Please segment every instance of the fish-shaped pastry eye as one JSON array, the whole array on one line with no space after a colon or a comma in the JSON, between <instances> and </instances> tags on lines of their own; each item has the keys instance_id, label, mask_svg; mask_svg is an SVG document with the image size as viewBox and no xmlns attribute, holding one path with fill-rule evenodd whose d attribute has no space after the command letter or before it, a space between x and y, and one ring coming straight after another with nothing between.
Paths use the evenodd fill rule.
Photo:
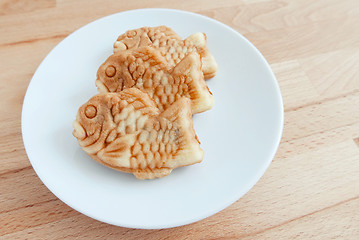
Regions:
<instances>
[{"instance_id":1,"label":"fish-shaped pastry eye","mask_svg":"<svg viewBox=\"0 0 359 240\"><path fill-rule=\"evenodd\" d=\"M138 179L149 179L166 176L175 168L189 165L200 162L203 157L203 152L200 147L193 128L191 106L190 100L182 97L161 113L149 96L136 88L128 88L119 93L101 93L93 97L86 103L80 107L73 125L74 129L73 135L77 138L80 145L88 155L100 163L117 170L133 173Z\"/></svg>"},{"instance_id":2,"label":"fish-shaped pastry eye","mask_svg":"<svg viewBox=\"0 0 359 240\"><path fill-rule=\"evenodd\" d=\"M137 35L137 31L135 30L131 30L126 32L126 35L128 38L132 38L136 36Z\"/></svg>"},{"instance_id":3,"label":"fish-shaped pastry eye","mask_svg":"<svg viewBox=\"0 0 359 240\"><path fill-rule=\"evenodd\" d=\"M95 117L97 113L97 110L95 106L93 105L88 105L85 109L85 113L86 117L91 119Z\"/></svg>"},{"instance_id":4,"label":"fish-shaped pastry eye","mask_svg":"<svg viewBox=\"0 0 359 240\"><path fill-rule=\"evenodd\" d=\"M128 31L124 34L120 35L114 44L114 54L124 50L147 46L151 46L158 49L165 57L171 66L173 67L181 61L187 55L192 52L197 52L201 57L203 73L206 80L215 76L218 69L218 66L213 56L207 48L207 36L203 33L196 33L183 40L171 29L165 26L160 26L156 27L145 27Z\"/></svg>"},{"instance_id":5,"label":"fish-shaped pastry eye","mask_svg":"<svg viewBox=\"0 0 359 240\"><path fill-rule=\"evenodd\" d=\"M114 77L116 73L116 67L115 67L111 65L109 65L108 67L107 65L105 72L107 77Z\"/></svg>"},{"instance_id":6,"label":"fish-shaped pastry eye","mask_svg":"<svg viewBox=\"0 0 359 240\"><path fill-rule=\"evenodd\" d=\"M186 97L191 100L193 113L198 113L211 109L214 103L214 99L205 82L203 76L201 69L201 62L199 54L195 52L190 53L172 68L158 49L147 46L129 50L121 51L110 56L99 68L97 74L96 86L100 92L120 92L125 89L135 87L146 93L153 99L160 111L166 110L169 106L182 97Z\"/></svg>"}]
</instances>

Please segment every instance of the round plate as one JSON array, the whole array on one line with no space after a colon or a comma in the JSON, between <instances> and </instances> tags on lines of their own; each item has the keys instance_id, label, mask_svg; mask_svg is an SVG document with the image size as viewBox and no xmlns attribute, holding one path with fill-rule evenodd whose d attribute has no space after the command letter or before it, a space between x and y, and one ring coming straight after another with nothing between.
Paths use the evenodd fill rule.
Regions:
<instances>
[{"instance_id":1,"label":"round plate","mask_svg":"<svg viewBox=\"0 0 359 240\"><path fill-rule=\"evenodd\" d=\"M150 229L167 228L188 224L205 218L224 209L245 194L261 177L273 158L281 138L283 123L283 107L281 95L276 79L264 57L260 53L249 41L228 26L207 17L188 12L165 9L143 9L118 13L102 18L89 24L74 32L55 47L43 61L32 78L24 100L22 115L22 131L25 148L32 165L41 180L57 197L74 209L92 218L111 224L125 227ZM112 46L117 37L127 30L147 26L167 25L184 38L195 32L204 32L207 36L209 48L220 67L216 77L206 81L215 98L215 106L209 111L195 115L193 119L196 132L205 153L202 163L174 170L169 176L159 179L142 181L136 179L133 175L112 170L92 160L81 148L72 134L72 123L75 118L78 108L97 92L95 85L96 73L98 68L112 52Z\"/></svg>"}]
</instances>

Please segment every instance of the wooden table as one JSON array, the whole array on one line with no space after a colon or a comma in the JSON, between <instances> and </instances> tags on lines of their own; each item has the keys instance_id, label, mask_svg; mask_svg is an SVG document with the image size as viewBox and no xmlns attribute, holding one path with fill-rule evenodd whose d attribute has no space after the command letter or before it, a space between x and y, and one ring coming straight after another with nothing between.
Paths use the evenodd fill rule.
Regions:
<instances>
[{"instance_id":1,"label":"wooden table","mask_svg":"<svg viewBox=\"0 0 359 240\"><path fill-rule=\"evenodd\" d=\"M150 1L56 0L43 1L3 0L0 4L0 79L1 83L0 150L0 239L62 239L66 238L95 239L168 239L172 238L181 239L334 239L359 239L359 1L324 0L320 1L304 0L287 1L263 0L211 0L189 1L167 0ZM232 27L249 39L263 54L269 62L277 77L283 95L285 111L285 126L282 140L275 158L261 180L243 197L231 206L215 215L199 222L178 228L159 230L140 230L117 227L96 221L75 211L56 198L40 181L29 162L22 143L20 118L23 99L32 75L42 60L52 48L73 31L86 24L101 17L125 10L146 7L162 7L184 9L214 18Z\"/></svg>"}]
</instances>

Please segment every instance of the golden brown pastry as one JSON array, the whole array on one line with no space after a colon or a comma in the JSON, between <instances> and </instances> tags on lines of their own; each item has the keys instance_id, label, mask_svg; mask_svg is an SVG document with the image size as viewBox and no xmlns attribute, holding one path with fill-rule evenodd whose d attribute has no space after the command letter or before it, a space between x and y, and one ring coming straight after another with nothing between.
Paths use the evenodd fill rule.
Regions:
<instances>
[{"instance_id":1,"label":"golden brown pastry","mask_svg":"<svg viewBox=\"0 0 359 240\"><path fill-rule=\"evenodd\" d=\"M169 106L182 97L186 97L190 99L192 104L192 112L197 113L209 110L214 105L214 99L208 88L203 76L201 69L201 63L199 55L195 52L190 53L177 64L174 68L170 66L166 60L157 49L147 46L119 52L110 56L99 68L97 74L96 86L100 92L120 92L125 89L135 87L147 93L153 99L160 111L166 110Z\"/></svg>"},{"instance_id":2,"label":"golden brown pastry","mask_svg":"<svg viewBox=\"0 0 359 240\"><path fill-rule=\"evenodd\" d=\"M157 27L145 27L128 31L118 37L117 41L114 44L114 54L127 49L132 49L144 46L151 46L159 49L161 53L172 67L179 63L186 55L192 52L196 52L200 54L202 62L202 69L205 80L215 76L218 68L218 66L213 56L209 51L207 47L206 36L204 33L196 33L183 40L171 29L165 26L161 26Z\"/></svg>"},{"instance_id":3,"label":"golden brown pastry","mask_svg":"<svg viewBox=\"0 0 359 240\"><path fill-rule=\"evenodd\" d=\"M172 169L201 162L203 158L203 151L200 147L193 128L190 100L182 97L161 113L149 96L136 88L130 88L118 93L101 93L93 97L78 110L77 117L73 124L74 129L73 134L85 152L95 160L114 169L134 174L138 179L150 179L163 177L171 173Z\"/></svg>"}]
</instances>

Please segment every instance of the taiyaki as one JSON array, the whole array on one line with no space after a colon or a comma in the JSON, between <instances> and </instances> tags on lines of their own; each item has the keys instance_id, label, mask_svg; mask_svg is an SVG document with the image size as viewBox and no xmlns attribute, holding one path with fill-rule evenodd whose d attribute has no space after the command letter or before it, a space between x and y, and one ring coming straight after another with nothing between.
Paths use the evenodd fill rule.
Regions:
<instances>
[{"instance_id":1,"label":"taiyaki","mask_svg":"<svg viewBox=\"0 0 359 240\"><path fill-rule=\"evenodd\" d=\"M97 74L96 86L100 92L120 92L125 89L135 87L147 93L155 102L160 111L166 110L171 104L182 97L188 97L192 103L192 110L193 114L208 110L213 107L214 103L213 97L206 83L203 78L203 74L200 69L201 63L198 53L194 52L189 54L173 68L169 66L165 58L159 53L158 49L149 46L145 47L122 51L116 54L112 54L99 68Z\"/></svg>"},{"instance_id":2,"label":"taiyaki","mask_svg":"<svg viewBox=\"0 0 359 240\"><path fill-rule=\"evenodd\" d=\"M143 27L138 29L130 30L119 36L117 40L114 44L114 54L124 50L136 48L143 46L152 46L159 49L162 54L167 60L172 67L179 63L188 53L197 52L200 54L202 62L202 69L205 80L215 76L218 68L218 66L213 56L207 48L207 44L206 35L203 33L196 33L183 40L171 29L165 26L160 26L158 27Z\"/></svg>"},{"instance_id":3,"label":"taiyaki","mask_svg":"<svg viewBox=\"0 0 359 240\"><path fill-rule=\"evenodd\" d=\"M175 102L165 111L161 113L149 96L136 88L130 88L118 93L99 93L79 108L76 119L73 123L74 130L73 134L85 152L95 160L111 168L133 174L140 179L150 179L163 177L171 173L172 169L201 162L204 154L194 130L191 115L191 101L186 98L181 98Z\"/></svg>"}]
</instances>

